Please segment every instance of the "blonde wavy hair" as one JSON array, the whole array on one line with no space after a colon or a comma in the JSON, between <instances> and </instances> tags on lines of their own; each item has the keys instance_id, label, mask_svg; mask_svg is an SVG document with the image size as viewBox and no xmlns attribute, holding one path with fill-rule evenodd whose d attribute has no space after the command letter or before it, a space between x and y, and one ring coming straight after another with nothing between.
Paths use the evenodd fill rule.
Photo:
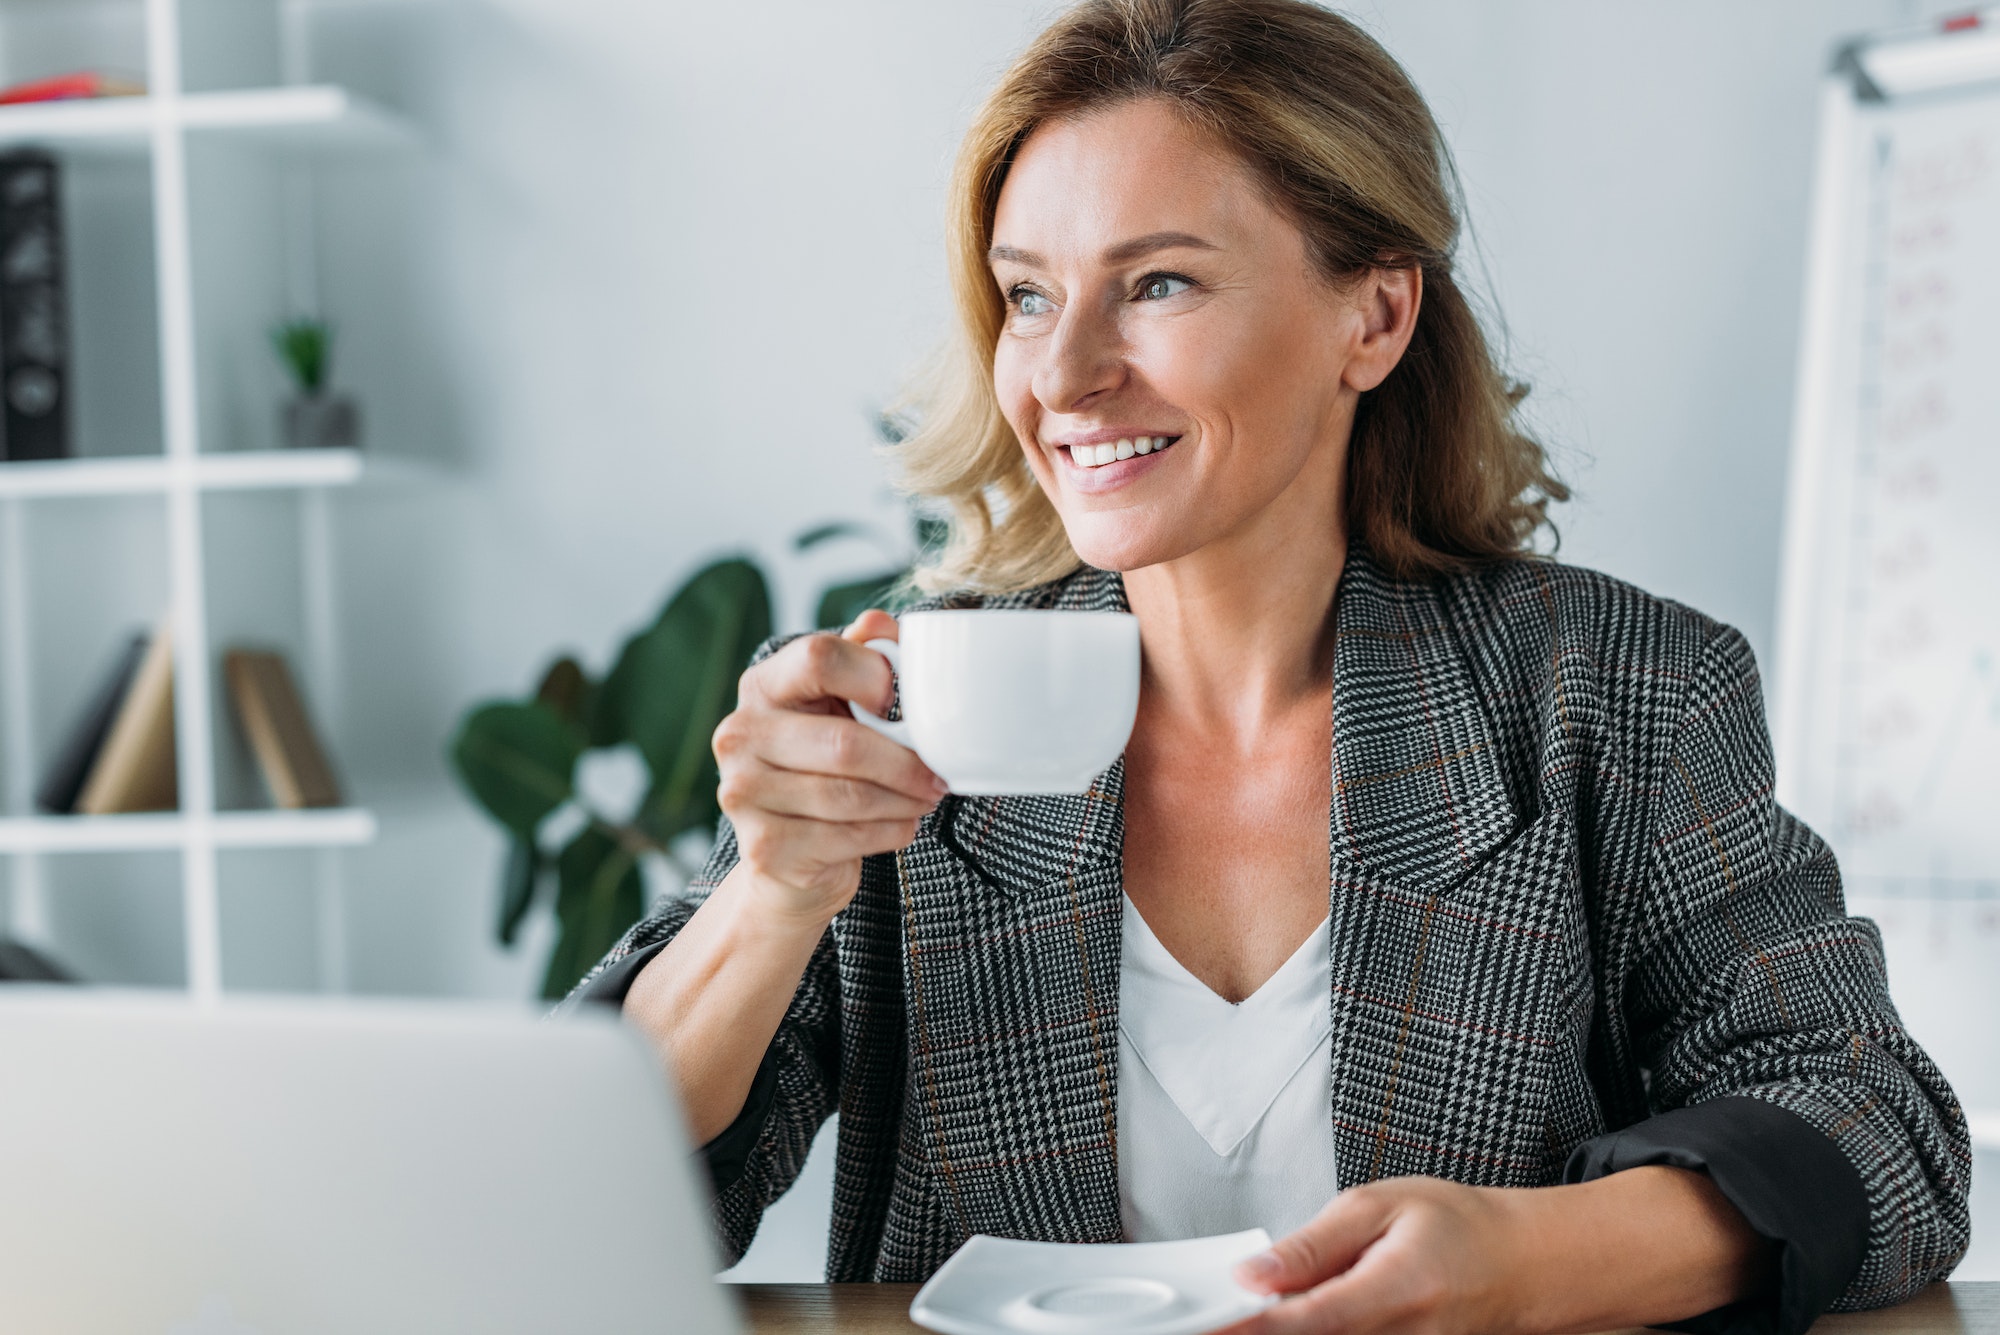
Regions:
<instances>
[{"instance_id":1,"label":"blonde wavy hair","mask_svg":"<svg viewBox=\"0 0 2000 1335\"><path fill-rule=\"evenodd\" d=\"M914 579L924 591L1010 592L1060 578L1080 565L1054 506L1040 489L995 395L991 370L1005 310L987 261L998 198L1016 153L1038 125L1137 98L1158 98L1237 153L1302 229L1322 274L1335 283L1374 268L1420 267L1424 292L1413 337L1399 365L1379 387L1361 396L1350 442L1346 498L1348 528L1390 572L1410 578L1528 554L1550 504L1569 495L1515 414L1525 389L1501 375L1473 309L1452 275L1460 222L1455 173L1438 125L1408 76L1383 48L1347 18L1301 0L1087 0L1055 20L1012 65L978 113L960 146L946 224L957 335L901 406L913 429L890 453L904 490L950 508L950 539Z\"/></svg>"}]
</instances>

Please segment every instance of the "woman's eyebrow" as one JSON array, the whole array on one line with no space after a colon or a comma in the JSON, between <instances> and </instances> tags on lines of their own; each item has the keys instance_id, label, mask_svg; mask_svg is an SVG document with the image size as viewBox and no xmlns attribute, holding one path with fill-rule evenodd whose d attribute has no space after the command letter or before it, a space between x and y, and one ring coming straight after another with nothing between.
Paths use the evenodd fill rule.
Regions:
<instances>
[{"instance_id":1,"label":"woman's eyebrow","mask_svg":"<svg viewBox=\"0 0 2000 1335\"><path fill-rule=\"evenodd\" d=\"M1218 246L1204 239L1185 232L1161 231L1140 236L1114 245L1103 253L1104 261L1115 264L1127 262L1161 250L1178 249L1217 250Z\"/></svg>"},{"instance_id":2,"label":"woman's eyebrow","mask_svg":"<svg viewBox=\"0 0 2000 1335\"><path fill-rule=\"evenodd\" d=\"M1010 262L1029 268L1037 268L1044 267L1042 257L1033 252L1005 245L995 245L990 247L987 256L989 263Z\"/></svg>"},{"instance_id":3,"label":"woman's eyebrow","mask_svg":"<svg viewBox=\"0 0 2000 1335\"><path fill-rule=\"evenodd\" d=\"M1189 233L1174 231L1162 231L1144 235L1117 243L1103 251L1102 260L1114 264L1126 263L1161 250L1178 249L1219 250L1220 246ZM993 245L986 254L990 263L1011 262L1030 268L1046 267L1043 258L1034 252L1007 245Z\"/></svg>"}]
</instances>

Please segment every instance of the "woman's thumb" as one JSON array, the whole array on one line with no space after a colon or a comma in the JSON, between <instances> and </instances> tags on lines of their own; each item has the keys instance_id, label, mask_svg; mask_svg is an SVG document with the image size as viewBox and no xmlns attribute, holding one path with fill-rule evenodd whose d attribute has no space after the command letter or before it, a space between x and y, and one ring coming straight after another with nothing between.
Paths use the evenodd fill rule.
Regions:
<instances>
[{"instance_id":1,"label":"woman's thumb","mask_svg":"<svg viewBox=\"0 0 2000 1335\"><path fill-rule=\"evenodd\" d=\"M1266 1251L1239 1262L1234 1274L1242 1286L1263 1293L1294 1293L1308 1289L1350 1268L1379 1234L1387 1221L1378 1205L1361 1194L1342 1193L1305 1225L1277 1241Z\"/></svg>"},{"instance_id":2,"label":"woman's thumb","mask_svg":"<svg viewBox=\"0 0 2000 1335\"><path fill-rule=\"evenodd\" d=\"M864 643L870 640L881 639L899 640L899 627L895 619L886 612L879 609L869 609L856 618L842 633L843 637L855 643Z\"/></svg>"}]
</instances>

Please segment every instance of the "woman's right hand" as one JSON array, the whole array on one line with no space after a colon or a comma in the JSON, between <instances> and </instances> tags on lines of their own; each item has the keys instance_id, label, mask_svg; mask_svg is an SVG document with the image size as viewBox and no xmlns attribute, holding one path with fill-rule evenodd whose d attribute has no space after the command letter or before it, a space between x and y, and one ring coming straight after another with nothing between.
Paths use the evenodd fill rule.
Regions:
<instances>
[{"instance_id":1,"label":"woman's right hand","mask_svg":"<svg viewBox=\"0 0 2000 1335\"><path fill-rule=\"evenodd\" d=\"M868 611L841 635L815 634L790 643L742 675L737 706L712 738L721 776L719 800L735 829L740 859L670 941L634 978L623 1002L625 1015L651 1036L678 1081L692 1134L702 1144L721 1133L740 1114L764 1057L833 918L857 892L862 857L903 847L913 839L918 821L944 795L945 787L912 751L854 721L846 702L880 712L892 697L892 673L885 658L861 642L896 636L896 622L881 611Z\"/></svg>"},{"instance_id":2,"label":"woman's right hand","mask_svg":"<svg viewBox=\"0 0 2000 1335\"><path fill-rule=\"evenodd\" d=\"M737 707L719 726L712 741L721 776L719 799L736 832L746 891L760 900L760 908L787 920L823 926L849 902L858 887L862 857L903 848L914 839L918 822L949 789L913 752L853 720L846 702L882 714L892 698L892 674L885 658L862 642L897 636L896 622L884 612L870 609L839 635L815 634L795 640L743 674Z\"/></svg>"}]
</instances>

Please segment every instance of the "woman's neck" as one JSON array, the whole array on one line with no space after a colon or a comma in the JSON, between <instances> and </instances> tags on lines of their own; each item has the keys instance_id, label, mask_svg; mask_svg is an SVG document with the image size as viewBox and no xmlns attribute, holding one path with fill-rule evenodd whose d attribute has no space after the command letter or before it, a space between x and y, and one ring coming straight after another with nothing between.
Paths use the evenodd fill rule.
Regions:
<instances>
[{"instance_id":1,"label":"woman's neck","mask_svg":"<svg viewBox=\"0 0 2000 1335\"><path fill-rule=\"evenodd\" d=\"M1250 742L1272 721L1326 695L1330 687L1334 635L1332 608L1346 557L1346 534L1339 504L1295 506L1296 515L1263 515L1264 520L1176 560L1126 572L1127 600L1140 622L1144 660L1141 711L1207 732L1232 732Z\"/></svg>"}]
</instances>

